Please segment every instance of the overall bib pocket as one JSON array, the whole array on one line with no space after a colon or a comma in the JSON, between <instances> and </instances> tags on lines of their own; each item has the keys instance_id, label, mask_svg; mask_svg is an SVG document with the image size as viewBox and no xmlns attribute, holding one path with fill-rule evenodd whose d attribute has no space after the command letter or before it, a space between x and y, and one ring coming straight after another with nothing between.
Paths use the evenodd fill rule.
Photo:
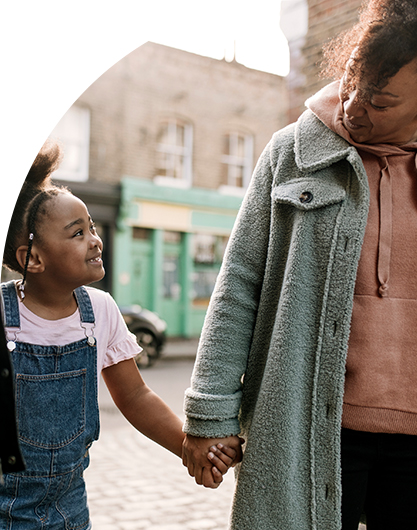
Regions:
<instances>
[{"instance_id":1,"label":"overall bib pocket","mask_svg":"<svg viewBox=\"0 0 417 530\"><path fill-rule=\"evenodd\" d=\"M65 446L84 432L86 421L86 368L74 371L61 373L38 375L16 374L17 415L20 439L29 444L48 449L55 449Z\"/></svg>"}]
</instances>

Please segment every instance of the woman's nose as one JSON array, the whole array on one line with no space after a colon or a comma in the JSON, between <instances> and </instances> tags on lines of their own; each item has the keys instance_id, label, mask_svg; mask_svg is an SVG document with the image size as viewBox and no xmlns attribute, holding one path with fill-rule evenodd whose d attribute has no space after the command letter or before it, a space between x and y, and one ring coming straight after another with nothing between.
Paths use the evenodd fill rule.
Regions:
<instances>
[{"instance_id":1,"label":"woman's nose","mask_svg":"<svg viewBox=\"0 0 417 530\"><path fill-rule=\"evenodd\" d=\"M359 100L358 95L356 90L351 92L348 97L343 104L345 114L349 117L358 117L362 116L367 112L364 106Z\"/></svg>"}]
</instances>

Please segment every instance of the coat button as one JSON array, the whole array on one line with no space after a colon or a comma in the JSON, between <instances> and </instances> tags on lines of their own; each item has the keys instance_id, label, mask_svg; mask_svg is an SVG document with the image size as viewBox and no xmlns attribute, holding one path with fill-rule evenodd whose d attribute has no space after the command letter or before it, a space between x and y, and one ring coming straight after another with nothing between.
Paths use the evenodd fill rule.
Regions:
<instances>
[{"instance_id":1,"label":"coat button","mask_svg":"<svg viewBox=\"0 0 417 530\"><path fill-rule=\"evenodd\" d=\"M1 375L4 379L5 378L9 377L10 373L8 369L7 368L3 368L1 371Z\"/></svg>"},{"instance_id":2,"label":"coat button","mask_svg":"<svg viewBox=\"0 0 417 530\"><path fill-rule=\"evenodd\" d=\"M299 198L299 199L301 203L307 203L311 202L313 198L313 194L311 192L307 191L306 191L302 193L301 194Z\"/></svg>"},{"instance_id":3,"label":"coat button","mask_svg":"<svg viewBox=\"0 0 417 530\"><path fill-rule=\"evenodd\" d=\"M7 461L9 465L15 465L17 460L15 456L12 455L8 457Z\"/></svg>"}]
</instances>

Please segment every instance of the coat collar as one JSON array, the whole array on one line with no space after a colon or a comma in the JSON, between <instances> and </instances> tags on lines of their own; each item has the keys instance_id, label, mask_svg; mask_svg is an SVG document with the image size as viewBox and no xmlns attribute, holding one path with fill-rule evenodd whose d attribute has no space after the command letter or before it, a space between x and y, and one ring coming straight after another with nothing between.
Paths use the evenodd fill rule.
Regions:
<instances>
[{"instance_id":1,"label":"coat collar","mask_svg":"<svg viewBox=\"0 0 417 530\"><path fill-rule=\"evenodd\" d=\"M301 115L296 124L295 131L295 160L297 165L302 172L313 172L329 166L343 159L347 158L357 170L362 164L356 149L341 137L332 131L325 125L308 109Z\"/></svg>"}]
</instances>

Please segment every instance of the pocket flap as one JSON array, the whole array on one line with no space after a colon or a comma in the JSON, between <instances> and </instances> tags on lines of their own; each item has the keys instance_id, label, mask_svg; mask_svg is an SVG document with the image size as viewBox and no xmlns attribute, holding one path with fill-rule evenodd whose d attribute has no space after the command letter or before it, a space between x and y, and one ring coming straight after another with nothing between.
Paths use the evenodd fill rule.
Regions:
<instances>
[{"instance_id":1,"label":"pocket flap","mask_svg":"<svg viewBox=\"0 0 417 530\"><path fill-rule=\"evenodd\" d=\"M334 182L325 182L310 178L296 179L278 185L273 189L271 195L273 200L280 203L289 204L301 210L310 210L341 202L344 200L346 193L345 188Z\"/></svg>"}]
</instances>

